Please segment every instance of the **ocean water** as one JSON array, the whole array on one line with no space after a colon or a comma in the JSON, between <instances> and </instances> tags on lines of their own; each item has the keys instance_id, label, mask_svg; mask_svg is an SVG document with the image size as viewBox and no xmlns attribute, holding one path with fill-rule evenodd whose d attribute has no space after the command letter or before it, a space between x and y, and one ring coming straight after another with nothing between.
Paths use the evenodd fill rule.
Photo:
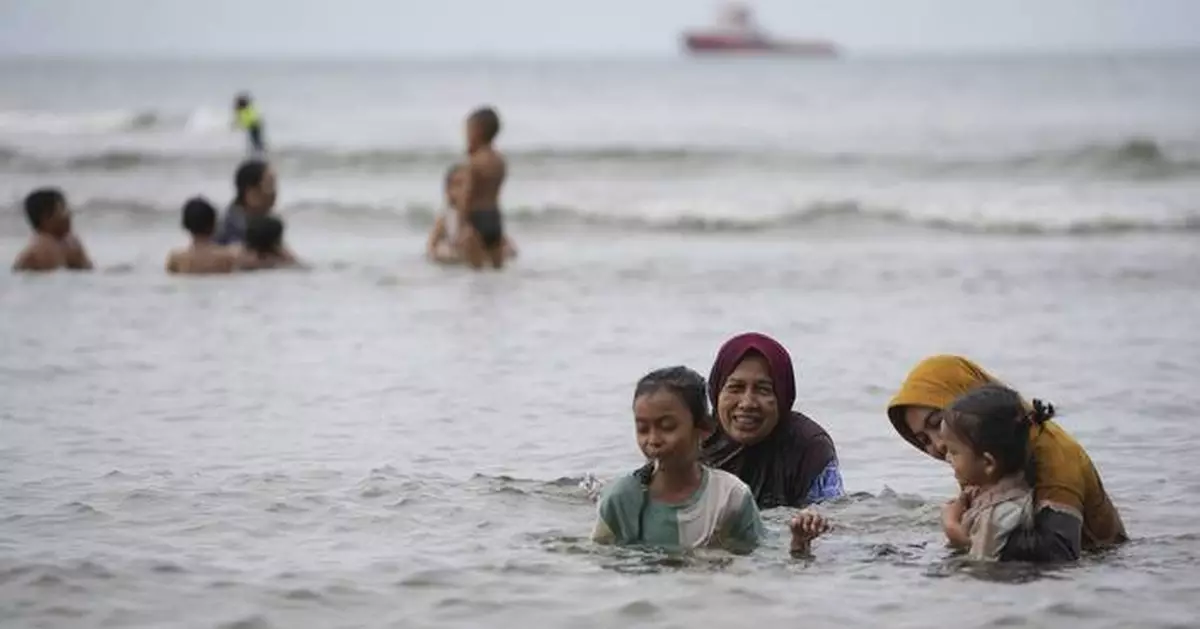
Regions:
<instances>
[{"instance_id":1,"label":"ocean water","mask_svg":"<svg viewBox=\"0 0 1200 629\"><path fill-rule=\"evenodd\" d=\"M62 185L75 208L77 229L99 267L96 273L0 278L0 627L221 627L727 626L752 621L828 626L1185 627L1200 627L1200 473L1194 466L1200 349L1200 57L1170 56L782 61L127 62L18 60L0 61L0 196L11 203L0 225L0 255L14 257L27 236L17 203L33 185ZM704 372L725 338L747 329L771 333L789 347L797 364L799 404L835 437L851 497L820 508L837 524L806 562L786 556L786 509L766 513L771 538L749 558L711 552L680 556L595 547L587 541L595 510L582 482L629 472L639 464L629 408L633 382L648 369L681 362ZM883 407L913 362L938 351L969 355L1026 393L1055 402L1063 425L1089 449L1134 538L1127 546L1064 568L982 567L959 563L943 546L937 511L955 489L950 469L919 455L893 433ZM177 208L192 193L227 201L244 140L228 128L227 104L236 90L252 89L266 118L291 245L314 270L181 279L161 272L167 250L182 243ZM423 236L440 204L440 174L460 155L463 116L480 102L499 107L512 179L503 197L521 258L502 274L433 267L422 261Z\"/></svg>"}]
</instances>

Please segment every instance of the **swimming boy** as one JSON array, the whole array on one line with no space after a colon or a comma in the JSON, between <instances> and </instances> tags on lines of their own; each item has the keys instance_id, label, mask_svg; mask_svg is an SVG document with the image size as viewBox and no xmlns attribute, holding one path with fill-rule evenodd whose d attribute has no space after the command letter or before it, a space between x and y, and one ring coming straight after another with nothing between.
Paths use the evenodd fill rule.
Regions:
<instances>
[{"instance_id":1,"label":"swimming boy","mask_svg":"<svg viewBox=\"0 0 1200 629\"><path fill-rule=\"evenodd\" d=\"M71 214L64 194L57 188L43 188L32 191L24 200L24 209L34 233L28 245L18 256L13 267L13 271L50 271L64 268L74 270L90 270L94 267L82 244L71 232Z\"/></svg>"},{"instance_id":2,"label":"swimming boy","mask_svg":"<svg viewBox=\"0 0 1200 629\"><path fill-rule=\"evenodd\" d=\"M213 239L217 215L215 208L203 197L194 197L186 202L182 211L182 227L191 234L192 242L188 247L172 251L167 259L166 269L168 273L189 274L220 274L234 272L237 258L234 251L215 243Z\"/></svg>"},{"instance_id":3,"label":"swimming boy","mask_svg":"<svg viewBox=\"0 0 1200 629\"><path fill-rule=\"evenodd\" d=\"M460 226L464 229L463 252L468 263L474 269L481 269L487 260L495 268L502 268L504 260L504 238L502 218L499 208L499 197L506 175L506 161L493 147L493 143L501 128L499 116L491 107L483 107L472 112L467 120L466 129L468 157L463 195L458 207Z\"/></svg>"},{"instance_id":4,"label":"swimming boy","mask_svg":"<svg viewBox=\"0 0 1200 629\"><path fill-rule=\"evenodd\" d=\"M248 93L237 94L234 104L235 126L246 131L250 156L258 156L266 151L262 117L255 107Z\"/></svg>"},{"instance_id":5,"label":"swimming boy","mask_svg":"<svg viewBox=\"0 0 1200 629\"><path fill-rule=\"evenodd\" d=\"M240 164L235 174L235 199L231 202L222 218L215 236L216 243L222 245L238 244L244 241L247 221L250 217L267 215L273 210L277 197L277 182L275 172L266 161L251 159Z\"/></svg>"}]
</instances>

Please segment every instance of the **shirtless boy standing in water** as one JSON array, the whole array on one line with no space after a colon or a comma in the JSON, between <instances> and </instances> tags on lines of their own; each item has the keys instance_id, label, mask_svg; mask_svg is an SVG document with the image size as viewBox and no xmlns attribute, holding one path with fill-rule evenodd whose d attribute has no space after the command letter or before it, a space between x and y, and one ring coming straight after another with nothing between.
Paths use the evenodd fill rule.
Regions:
<instances>
[{"instance_id":1,"label":"shirtless boy standing in water","mask_svg":"<svg viewBox=\"0 0 1200 629\"><path fill-rule=\"evenodd\" d=\"M475 269L481 269L487 260L496 269L502 268L505 259L503 224L499 206L499 196L506 174L506 162L494 148L492 144L500 130L500 120L495 110L487 106L474 111L467 119L466 132L468 148L468 160L465 166L466 174L464 188L458 209L460 224L463 228L463 253L469 265Z\"/></svg>"}]
</instances>

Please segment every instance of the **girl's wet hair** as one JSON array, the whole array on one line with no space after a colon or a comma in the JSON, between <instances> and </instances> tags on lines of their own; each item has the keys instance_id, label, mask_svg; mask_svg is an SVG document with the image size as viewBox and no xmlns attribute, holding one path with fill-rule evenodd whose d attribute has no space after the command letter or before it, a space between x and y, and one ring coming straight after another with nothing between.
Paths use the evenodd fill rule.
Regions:
<instances>
[{"instance_id":1,"label":"girl's wet hair","mask_svg":"<svg viewBox=\"0 0 1200 629\"><path fill-rule=\"evenodd\" d=\"M710 428L713 424L713 419L709 411L706 381L700 374L684 366L673 366L652 371L641 378L635 388L634 399L663 390L669 391L677 396L689 411L696 426L702 428Z\"/></svg>"},{"instance_id":2,"label":"girl's wet hair","mask_svg":"<svg viewBox=\"0 0 1200 629\"><path fill-rule=\"evenodd\" d=\"M945 426L980 455L986 453L992 455L1004 476L1023 471L1028 484L1034 485L1036 481L1034 463L1029 445L1030 430L1041 426L1056 415L1053 405L1036 399L1028 407L1016 391L997 384L988 384L975 389L957 398L946 411L944 418Z\"/></svg>"}]
</instances>

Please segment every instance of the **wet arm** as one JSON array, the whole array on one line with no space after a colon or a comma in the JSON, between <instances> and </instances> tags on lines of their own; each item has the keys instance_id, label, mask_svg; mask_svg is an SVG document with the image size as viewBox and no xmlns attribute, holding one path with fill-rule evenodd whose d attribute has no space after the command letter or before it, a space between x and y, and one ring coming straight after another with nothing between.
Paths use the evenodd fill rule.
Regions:
<instances>
[{"instance_id":1,"label":"wet arm","mask_svg":"<svg viewBox=\"0 0 1200 629\"><path fill-rule=\"evenodd\" d=\"M240 249L234 252L234 268L238 271L254 271L266 268L266 265L254 254L244 249Z\"/></svg>"},{"instance_id":2,"label":"wet arm","mask_svg":"<svg viewBox=\"0 0 1200 629\"><path fill-rule=\"evenodd\" d=\"M733 516L732 526L726 544L726 550L739 554L748 554L756 548L765 535L765 528L762 522L761 515L751 493L747 491L738 510Z\"/></svg>"},{"instance_id":3,"label":"wet arm","mask_svg":"<svg viewBox=\"0 0 1200 629\"><path fill-rule=\"evenodd\" d=\"M805 499L806 503L811 504L842 497L846 495L838 461L834 458L813 481L808 489Z\"/></svg>"},{"instance_id":4,"label":"wet arm","mask_svg":"<svg viewBox=\"0 0 1200 629\"><path fill-rule=\"evenodd\" d=\"M941 512L943 530L951 547L959 549L966 549L971 547L972 543L970 532L963 524L963 516L970 504L971 494L963 491L959 496L944 505Z\"/></svg>"},{"instance_id":5,"label":"wet arm","mask_svg":"<svg viewBox=\"0 0 1200 629\"><path fill-rule=\"evenodd\" d=\"M1082 532L1082 519L1074 509L1051 503L1043 503L1034 516L1032 528L1018 530L1011 533L1001 553L1001 558L1010 561L1051 562L1078 560L1081 554Z\"/></svg>"},{"instance_id":6,"label":"wet arm","mask_svg":"<svg viewBox=\"0 0 1200 629\"><path fill-rule=\"evenodd\" d=\"M601 496L596 509L597 516L591 537L594 542L601 544L616 544L631 541L622 539L621 510L617 496L611 491L606 491Z\"/></svg>"},{"instance_id":7,"label":"wet arm","mask_svg":"<svg viewBox=\"0 0 1200 629\"><path fill-rule=\"evenodd\" d=\"M971 540L969 534L963 526L961 520L955 520L944 513L942 523L944 532L947 538L948 544L954 548L965 549L971 547Z\"/></svg>"},{"instance_id":8,"label":"wet arm","mask_svg":"<svg viewBox=\"0 0 1200 629\"><path fill-rule=\"evenodd\" d=\"M93 270L93 264L82 243L76 236L70 236L69 239L67 261L67 268L74 270Z\"/></svg>"}]
</instances>

